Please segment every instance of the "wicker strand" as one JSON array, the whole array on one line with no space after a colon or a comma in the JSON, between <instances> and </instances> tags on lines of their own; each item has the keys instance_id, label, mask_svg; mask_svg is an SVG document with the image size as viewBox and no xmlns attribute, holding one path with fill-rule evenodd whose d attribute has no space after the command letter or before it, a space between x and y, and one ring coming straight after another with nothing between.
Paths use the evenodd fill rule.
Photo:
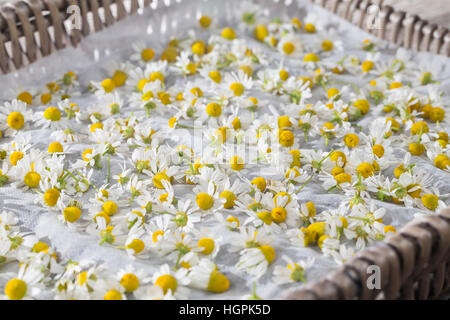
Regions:
<instances>
[{"instance_id":1,"label":"wicker strand","mask_svg":"<svg viewBox=\"0 0 450 320\"><path fill-rule=\"evenodd\" d=\"M0 6L0 73L7 73L33 62L41 57L49 55L54 50L61 50L69 45L76 46L87 36L113 24L129 15L137 12L141 4L149 7L151 0L140 1L136 0L131 0L131 8L127 11L124 0L22 0L12 4ZM71 5L76 5L80 9L81 19L81 30L73 29L66 25L72 13L67 11Z\"/></svg>"},{"instance_id":2,"label":"wicker strand","mask_svg":"<svg viewBox=\"0 0 450 320\"><path fill-rule=\"evenodd\" d=\"M450 208L442 210L439 214L409 222L398 234L360 252L340 269L319 281L302 287L287 294L282 298L295 299L334 299L338 298L349 299L423 299L436 298L448 289L450 284ZM373 265L380 267L381 285L380 291L376 289L370 290L366 282L369 276L367 267Z\"/></svg>"}]
</instances>

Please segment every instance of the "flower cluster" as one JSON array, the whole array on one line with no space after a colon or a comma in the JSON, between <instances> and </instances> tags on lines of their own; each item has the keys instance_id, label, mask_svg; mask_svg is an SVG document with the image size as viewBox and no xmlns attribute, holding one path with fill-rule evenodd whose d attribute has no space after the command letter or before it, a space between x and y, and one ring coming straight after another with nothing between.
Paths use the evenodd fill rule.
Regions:
<instances>
[{"instance_id":1,"label":"flower cluster","mask_svg":"<svg viewBox=\"0 0 450 320\"><path fill-rule=\"evenodd\" d=\"M368 245L396 233L395 209L405 207L417 214L432 214L445 206L446 194L441 194L436 172L450 181L450 163L448 99L439 89L437 66L416 63L407 51L399 49L395 56L383 56L376 42L351 43L359 50L354 54L347 53L337 30L313 12L302 18L269 18L259 6L244 1L241 8L242 22L236 26L218 26L212 17L204 15L198 21L196 30L181 38L171 38L163 49L152 48L144 40L131 46L133 52L120 62L113 62L103 71L103 80L80 84L77 73L70 71L42 88L14 92L15 98L0 105L0 186L14 188L33 197L36 205L51 213L56 223L96 240L99 246L106 246L127 253L130 264L119 271L93 260L74 261L50 247L51 243L25 231L13 209L6 204L0 216L0 265L17 263L18 272L7 275L2 297L12 299L39 298L44 292L54 299L187 299L192 291L223 293L243 279L249 286L265 277L279 286L312 280L307 271L315 266L315 258L294 259L293 251L283 251L284 247L305 248L342 264ZM159 262L149 271L133 263L150 259ZM38 142L33 135L45 131L45 136Z\"/></svg>"}]
</instances>

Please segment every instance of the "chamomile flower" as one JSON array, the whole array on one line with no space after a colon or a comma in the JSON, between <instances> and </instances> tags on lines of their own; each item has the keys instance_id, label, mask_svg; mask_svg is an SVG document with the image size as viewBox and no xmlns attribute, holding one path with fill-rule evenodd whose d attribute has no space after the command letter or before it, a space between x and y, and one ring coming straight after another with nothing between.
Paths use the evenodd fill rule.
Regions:
<instances>
[{"instance_id":1,"label":"chamomile flower","mask_svg":"<svg viewBox=\"0 0 450 320\"><path fill-rule=\"evenodd\" d=\"M306 282L305 274L309 268L313 265L315 260L313 257L309 257L305 260L302 260L298 262L294 262L292 259L285 255L281 258L288 263L286 266L281 266L279 265L275 266L273 274L273 281L278 284L283 284L299 282Z\"/></svg>"},{"instance_id":2,"label":"chamomile flower","mask_svg":"<svg viewBox=\"0 0 450 320\"><path fill-rule=\"evenodd\" d=\"M12 300L20 300L37 299L41 293L42 289L41 281L44 275L38 265L34 265L22 264L16 277L9 279L5 285L4 290L5 298Z\"/></svg>"},{"instance_id":3,"label":"chamomile flower","mask_svg":"<svg viewBox=\"0 0 450 320\"><path fill-rule=\"evenodd\" d=\"M222 273L218 270L216 265L210 260L206 258L204 258L199 261L199 263L190 269L189 276L190 281L189 286L197 289L204 290L215 293L222 293L228 290L230 285L229 279Z\"/></svg>"},{"instance_id":4,"label":"chamomile flower","mask_svg":"<svg viewBox=\"0 0 450 320\"><path fill-rule=\"evenodd\" d=\"M20 130L25 130L28 126L28 121L31 121L33 118L33 111L29 109L25 103L19 100L13 100L10 102L5 102L0 108L0 129L4 136L13 136L17 134Z\"/></svg>"},{"instance_id":5,"label":"chamomile flower","mask_svg":"<svg viewBox=\"0 0 450 320\"><path fill-rule=\"evenodd\" d=\"M189 295L189 289L185 286L189 284L190 280L187 275L187 270L183 268L179 269L175 272L171 270L169 266L166 264L161 266L159 270L153 274L152 280L153 284L160 287L163 291L164 295L168 293L172 294L176 299L187 299Z\"/></svg>"}]
</instances>

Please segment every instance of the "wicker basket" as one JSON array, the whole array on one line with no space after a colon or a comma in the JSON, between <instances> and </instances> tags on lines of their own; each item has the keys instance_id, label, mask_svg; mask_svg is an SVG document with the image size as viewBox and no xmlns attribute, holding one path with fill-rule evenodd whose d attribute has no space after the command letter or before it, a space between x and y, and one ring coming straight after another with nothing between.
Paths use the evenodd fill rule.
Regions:
<instances>
[{"instance_id":1,"label":"wicker basket","mask_svg":"<svg viewBox=\"0 0 450 320\"><path fill-rule=\"evenodd\" d=\"M450 207L437 214L411 222L395 235L360 252L349 262L320 281L304 286L287 294L283 298L298 299L425 299L438 297L450 288ZM24 0L0 7L0 71L7 74L69 45L76 46L83 38L108 26L137 11L141 7L150 6L151 0ZM393 10L390 6L382 6L382 0L311 0L317 4L322 6L370 33L404 47L450 56L450 30L429 23L416 16ZM381 273L381 289L368 290L367 281L371 274L367 272L369 265L378 265ZM71 5L78 5L81 10L81 30L71 31L68 9ZM371 4L379 5L379 28L367 29L369 16L367 10Z\"/></svg>"}]
</instances>

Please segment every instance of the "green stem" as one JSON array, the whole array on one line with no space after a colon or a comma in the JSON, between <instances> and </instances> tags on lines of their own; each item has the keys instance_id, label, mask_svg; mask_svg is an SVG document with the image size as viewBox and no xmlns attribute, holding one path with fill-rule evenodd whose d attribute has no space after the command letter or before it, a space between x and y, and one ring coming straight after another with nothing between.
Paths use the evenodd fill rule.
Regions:
<instances>
[{"instance_id":1,"label":"green stem","mask_svg":"<svg viewBox=\"0 0 450 320\"><path fill-rule=\"evenodd\" d=\"M360 93L360 89L355 84L345 81L339 80L336 80L332 81L328 81L327 84L339 84L348 85L352 87L358 94Z\"/></svg>"},{"instance_id":2,"label":"green stem","mask_svg":"<svg viewBox=\"0 0 450 320\"><path fill-rule=\"evenodd\" d=\"M308 179L296 192L296 194L300 192L310 181L313 177L314 175L313 173Z\"/></svg>"},{"instance_id":3,"label":"green stem","mask_svg":"<svg viewBox=\"0 0 450 320\"><path fill-rule=\"evenodd\" d=\"M63 170L68 174L78 183L81 181L75 177L72 173L67 170Z\"/></svg>"},{"instance_id":4,"label":"green stem","mask_svg":"<svg viewBox=\"0 0 450 320\"><path fill-rule=\"evenodd\" d=\"M107 170L107 182L109 185L110 179L110 155L108 155Z\"/></svg>"}]
</instances>

